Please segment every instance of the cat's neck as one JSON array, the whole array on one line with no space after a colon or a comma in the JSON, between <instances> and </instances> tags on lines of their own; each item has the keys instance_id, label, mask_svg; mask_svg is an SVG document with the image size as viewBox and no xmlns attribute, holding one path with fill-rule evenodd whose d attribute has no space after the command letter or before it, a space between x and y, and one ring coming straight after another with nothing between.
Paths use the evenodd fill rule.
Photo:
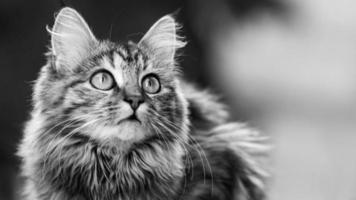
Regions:
<instances>
[{"instance_id":1,"label":"cat's neck","mask_svg":"<svg viewBox=\"0 0 356 200\"><path fill-rule=\"evenodd\" d=\"M180 187L180 181L184 175L183 154L182 146L177 143L164 141L164 144L160 144L161 140L154 143L144 144L125 154L112 146L101 146L95 143L88 142L75 145L71 144L61 151L53 151L53 153L59 152L63 155L51 155L46 162L46 167L42 167L45 171L46 180L56 188L75 195L79 194L89 199L111 199L114 197L120 199L169 199L176 194Z\"/></svg>"}]
</instances>

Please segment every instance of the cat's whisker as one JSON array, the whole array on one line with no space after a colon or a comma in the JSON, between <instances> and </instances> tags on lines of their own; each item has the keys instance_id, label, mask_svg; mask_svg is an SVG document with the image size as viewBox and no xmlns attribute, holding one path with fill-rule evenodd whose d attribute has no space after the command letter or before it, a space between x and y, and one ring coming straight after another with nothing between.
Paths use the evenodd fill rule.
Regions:
<instances>
[{"instance_id":1,"label":"cat's whisker","mask_svg":"<svg viewBox=\"0 0 356 200\"><path fill-rule=\"evenodd\" d=\"M202 154L201 156L201 151L194 146L190 145L187 141L177 135L164 125L162 125L163 128L169 132L170 132L174 135L172 136L175 137L179 143L181 143L184 149L185 149L186 155L186 156L190 158L188 159L192 162L187 166L191 168L191 177L195 176L194 175L194 170L193 166L194 166L190 151L189 152L186 148L186 146L188 146L194 149L198 154L202 164L203 169L203 173L204 183L205 185L206 175L205 162L204 162Z\"/></svg>"},{"instance_id":2,"label":"cat's whisker","mask_svg":"<svg viewBox=\"0 0 356 200\"><path fill-rule=\"evenodd\" d=\"M209 161L205 153L205 152L199 143L196 139L189 135L187 136L194 142L197 147L198 148L194 148L194 146L192 146L198 153L200 157L202 163L204 176L204 183L205 185L206 173L205 167L205 163L203 160L203 156L207 163L211 177L211 183L212 187L211 191L213 194L213 182L214 180L210 162ZM164 120L164 122L168 123L168 125L176 129L178 128L180 131L180 127L177 126L172 122L165 118L161 117L160 120ZM171 134L175 137L179 137L181 136L173 133ZM171 131L169 130L171 129L167 128L168 131Z\"/></svg>"},{"instance_id":3,"label":"cat's whisker","mask_svg":"<svg viewBox=\"0 0 356 200\"><path fill-rule=\"evenodd\" d=\"M187 141L179 137L178 136L177 140L180 144L181 143L182 146L186 152L187 157L189 157L192 164L192 160L189 152L186 148L187 144L189 147L189 143L187 143ZM175 133L172 133L172 131L167 127L163 124L160 125L163 126L164 129L170 132L171 134L176 135ZM153 115L157 117L157 119L159 115L154 111L153 110L151 111L155 113L150 113ZM158 122L159 122L159 120L155 120ZM163 119L161 118L159 118L159 119Z\"/></svg>"},{"instance_id":4,"label":"cat's whisker","mask_svg":"<svg viewBox=\"0 0 356 200\"><path fill-rule=\"evenodd\" d=\"M49 155L49 153L53 151L53 148L50 152L49 150L52 145L52 144L54 140L52 140L52 142L51 140L47 146L46 150L43 152L45 152L45 156L44 161L42 165L42 169L43 168L45 169L47 166L48 159ZM70 123L66 123L64 127L69 126L69 124L73 123L70 121L68 122ZM45 177L43 173L42 176L43 177ZM42 174L44 171L43 169ZM63 124L62 122L61 124Z\"/></svg>"},{"instance_id":5,"label":"cat's whisker","mask_svg":"<svg viewBox=\"0 0 356 200\"><path fill-rule=\"evenodd\" d=\"M49 155L48 154L54 150L55 149L53 149L50 151L49 152L49 148L57 148L58 144L61 144L61 142L67 139L69 134L63 137L59 140L55 139L66 129L69 128L75 123L81 122L82 121L89 120L88 116L87 114L83 114L83 115L72 117L57 124L53 127L45 132L43 135L46 135L55 128L59 126L64 124L64 126L57 132L54 135L50 142L48 143L47 148L44 152L47 152L47 156L45 157L49 157ZM43 167L46 167L47 159L44 162ZM55 141L57 145L53 145L53 144Z\"/></svg>"},{"instance_id":6,"label":"cat's whisker","mask_svg":"<svg viewBox=\"0 0 356 200\"><path fill-rule=\"evenodd\" d=\"M193 177L194 173L193 165L193 161L189 151L188 152L187 146L189 146L189 142L188 144L187 141L180 137L178 137L176 136L177 141L182 147L185 153L185 163L187 164L186 168L191 170L191 177ZM160 123L160 127L161 125L163 129L175 135L169 128L164 125L165 124ZM155 111L152 111L150 114L157 117L157 119L159 115L157 114L159 113L151 113ZM187 179L187 177L185 176L184 175L185 183L186 185ZM156 123L160 121L155 119ZM159 118L159 119L163 119L161 118ZM185 185L184 187L185 190Z\"/></svg>"},{"instance_id":7,"label":"cat's whisker","mask_svg":"<svg viewBox=\"0 0 356 200\"><path fill-rule=\"evenodd\" d=\"M193 172L193 162L189 152L186 147L186 142L182 142L179 140L177 140L181 145L182 146L186 156L185 157L185 163L189 164L188 165L187 168L192 170ZM183 195L185 192L186 187L187 183L187 178L185 174L184 176L184 182L183 191L181 195ZM154 123L152 123L153 126L157 129L158 129ZM165 140L165 137L162 133L162 138ZM169 148L167 142L165 142L167 146L167 150ZM161 135L161 134L157 134L160 135Z\"/></svg>"},{"instance_id":8,"label":"cat's whisker","mask_svg":"<svg viewBox=\"0 0 356 200\"><path fill-rule=\"evenodd\" d=\"M57 124L53 127L45 132L43 135L44 136L51 131L55 128L59 126L64 124L64 126L58 132L54 134L53 138L51 138L51 140L47 145L47 149L43 152L46 152L48 154L54 150L49 151L49 148L53 146L53 144L56 140L56 137L61 134L61 132L73 125L73 123L79 122L77 121L81 119L80 117L76 117L75 119L68 119ZM44 165L43 167L47 166L46 165L46 159L43 165Z\"/></svg>"},{"instance_id":9,"label":"cat's whisker","mask_svg":"<svg viewBox=\"0 0 356 200\"><path fill-rule=\"evenodd\" d=\"M54 136L51 141L51 142L60 134L67 128L69 128L69 125L73 125L71 124L86 120L88 119L87 114L84 114L79 116L73 117L71 117L65 120L60 122L43 133L42 132L42 136L47 136L47 134L51 132L54 129L64 124L66 124L55 134L54 135Z\"/></svg>"},{"instance_id":10,"label":"cat's whisker","mask_svg":"<svg viewBox=\"0 0 356 200\"><path fill-rule=\"evenodd\" d=\"M166 139L164 134L160 134L162 133L158 130L160 129L154 124L156 123L151 123L151 125L155 131L154 130L155 134L157 134L161 139L162 137L162 141L163 140L165 144L167 149L169 149L169 146L167 141L166 140L168 139Z\"/></svg>"},{"instance_id":11,"label":"cat's whisker","mask_svg":"<svg viewBox=\"0 0 356 200\"><path fill-rule=\"evenodd\" d=\"M194 165L192 164L193 162L190 155L190 152L187 150L186 145L190 145L187 142L182 139L178 137L177 140L178 143L181 144L182 147L185 152L186 161L190 167ZM168 131L171 131L166 127L162 124L159 125L165 130ZM189 161L191 162L187 162L187 160Z\"/></svg>"},{"instance_id":12,"label":"cat's whisker","mask_svg":"<svg viewBox=\"0 0 356 200\"><path fill-rule=\"evenodd\" d=\"M70 132L65 136L61 139L64 140L70 137L75 134L79 131L88 126L101 120L100 118L98 119L96 119L89 121L82 125L76 128ZM62 157L61 159L62 154L62 151L65 146L64 145L60 146L62 147L59 152L58 157L61 161Z\"/></svg>"}]
</instances>

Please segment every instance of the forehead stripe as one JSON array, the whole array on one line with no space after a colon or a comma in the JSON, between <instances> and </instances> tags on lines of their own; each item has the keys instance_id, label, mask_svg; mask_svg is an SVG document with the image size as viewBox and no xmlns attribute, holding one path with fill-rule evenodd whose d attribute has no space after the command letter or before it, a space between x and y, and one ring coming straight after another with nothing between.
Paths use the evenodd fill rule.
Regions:
<instances>
[{"instance_id":1,"label":"forehead stripe","mask_svg":"<svg viewBox=\"0 0 356 200\"><path fill-rule=\"evenodd\" d=\"M123 59L118 53L114 52L113 55L113 64L115 69L121 68L122 65L124 61Z\"/></svg>"},{"instance_id":2,"label":"forehead stripe","mask_svg":"<svg viewBox=\"0 0 356 200\"><path fill-rule=\"evenodd\" d=\"M103 57L103 58L101 62L102 65L106 68L114 68L114 65L112 61L109 57L110 56L107 56Z\"/></svg>"},{"instance_id":3,"label":"forehead stripe","mask_svg":"<svg viewBox=\"0 0 356 200\"><path fill-rule=\"evenodd\" d=\"M124 78L123 80L123 75L122 66L124 61L122 57L117 53L114 52L113 56L113 60L114 68L117 73L116 73L118 76L117 80L116 80L118 85L121 86L125 85L124 84L123 82Z\"/></svg>"}]
</instances>

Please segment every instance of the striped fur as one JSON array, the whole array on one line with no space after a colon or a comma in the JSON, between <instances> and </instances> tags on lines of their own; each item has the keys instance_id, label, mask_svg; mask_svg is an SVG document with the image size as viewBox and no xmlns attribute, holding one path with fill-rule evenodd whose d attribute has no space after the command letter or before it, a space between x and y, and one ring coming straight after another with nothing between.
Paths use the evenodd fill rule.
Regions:
<instances>
[{"instance_id":1,"label":"striped fur","mask_svg":"<svg viewBox=\"0 0 356 200\"><path fill-rule=\"evenodd\" d=\"M139 43L118 44L108 41L100 41L96 39L81 16L74 9L64 8L58 14L53 28L50 32L52 37L52 46L47 63L42 69L34 87L33 108L30 119L27 123L18 153L22 160L22 174L26 179L24 191L24 199L29 200L152 200L176 200L180 199L197 200L263 199L264 173L257 163L257 156L266 150L261 143L263 139L254 131L237 123L228 123L228 114L223 105L219 103L214 95L196 88L180 79L174 58L177 49L183 47L185 43L176 34L176 26L172 17L166 15L152 27ZM101 70L105 70L112 75L116 85L110 90L104 91L93 88L89 82L91 75ZM133 91L140 93L145 101L135 110L140 123L128 122L124 120L133 113L124 96ZM153 74L159 78L162 89L156 94L145 93L141 88L141 81L147 74Z\"/></svg>"}]
</instances>

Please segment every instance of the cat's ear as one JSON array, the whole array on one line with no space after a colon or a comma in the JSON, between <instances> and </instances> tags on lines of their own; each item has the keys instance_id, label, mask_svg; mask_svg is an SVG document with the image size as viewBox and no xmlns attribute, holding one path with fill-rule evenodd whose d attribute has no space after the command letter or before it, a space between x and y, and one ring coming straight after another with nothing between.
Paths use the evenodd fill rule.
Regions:
<instances>
[{"instance_id":1,"label":"cat's ear","mask_svg":"<svg viewBox=\"0 0 356 200\"><path fill-rule=\"evenodd\" d=\"M86 22L78 12L71 8L65 7L57 14L53 28L49 31L51 35L51 49L52 53L56 58L57 68L58 65L63 66L72 67L80 63L80 61L88 55L88 53L92 47L97 41Z\"/></svg>"},{"instance_id":2,"label":"cat's ear","mask_svg":"<svg viewBox=\"0 0 356 200\"><path fill-rule=\"evenodd\" d=\"M175 54L177 49L184 47L186 43L182 39L182 38L178 36L177 31L177 25L173 17L168 14L160 19L151 27L138 44L138 45L143 47L149 51L154 56L154 60L158 60L159 64L171 66L175 65L174 64L174 60Z\"/></svg>"}]
</instances>

